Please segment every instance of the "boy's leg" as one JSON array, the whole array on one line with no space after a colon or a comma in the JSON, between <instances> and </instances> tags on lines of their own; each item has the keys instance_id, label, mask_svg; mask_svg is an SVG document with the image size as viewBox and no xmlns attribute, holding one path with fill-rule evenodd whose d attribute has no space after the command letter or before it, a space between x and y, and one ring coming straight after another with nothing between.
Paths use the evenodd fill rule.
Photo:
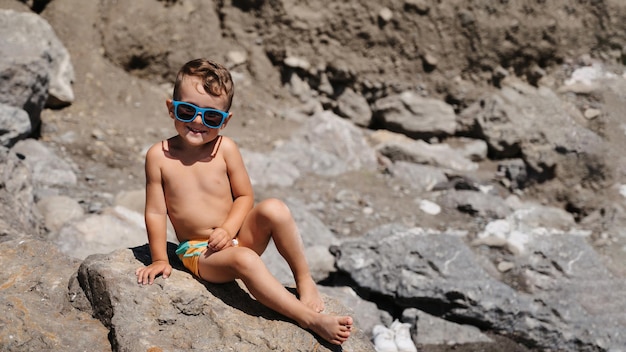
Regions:
<instances>
[{"instance_id":1,"label":"boy's leg","mask_svg":"<svg viewBox=\"0 0 626 352\"><path fill-rule=\"evenodd\" d=\"M284 258L292 270L301 302L320 313L324 308L323 300L311 275L304 251L304 247L296 224L288 207L281 201L277 199L267 199L256 205L247 216L238 235L239 245L253 249L260 256L266 248L270 239L273 239L279 252Z\"/></svg>"},{"instance_id":2,"label":"boy's leg","mask_svg":"<svg viewBox=\"0 0 626 352\"><path fill-rule=\"evenodd\" d=\"M308 307L287 290L269 271L257 253L248 248L242 247L232 247L206 256L202 255L199 260L199 274L206 281L218 283L231 281L238 278L242 280L250 292L259 302L281 314L294 320L303 328L310 329L326 340L334 344L340 344L346 341L349 336L353 322L350 316L336 316L321 314Z\"/></svg>"}]
</instances>

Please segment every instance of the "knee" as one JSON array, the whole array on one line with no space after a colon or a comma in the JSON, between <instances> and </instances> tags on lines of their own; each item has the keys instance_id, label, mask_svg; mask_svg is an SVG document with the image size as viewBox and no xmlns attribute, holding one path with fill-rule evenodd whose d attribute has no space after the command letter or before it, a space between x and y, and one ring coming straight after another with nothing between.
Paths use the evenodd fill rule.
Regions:
<instances>
[{"instance_id":1,"label":"knee","mask_svg":"<svg viewBox=\"0 0 626 352\"><path fill-rule=\"evenodd\" d=\"M257 205L259 215L268 220L272 222L280 222L288 220L292 217L291 213L287 205L282 201L278 199L274 198L264 200Z\"/></svg>"},{"instance_id":2,"label":"knee","mask_svg":"<svg viewBox=\"0 0 626 352\"><path fill-rule=\"evenodd\" d=\"M231 256L231 266L233 270L241 276L246 276L247 273L251 273L254 269L259 267L259 265L264 265L259 255L250 248L242 247L238 247L233 250L233 254Z\"/></svg>"}]
</instances>

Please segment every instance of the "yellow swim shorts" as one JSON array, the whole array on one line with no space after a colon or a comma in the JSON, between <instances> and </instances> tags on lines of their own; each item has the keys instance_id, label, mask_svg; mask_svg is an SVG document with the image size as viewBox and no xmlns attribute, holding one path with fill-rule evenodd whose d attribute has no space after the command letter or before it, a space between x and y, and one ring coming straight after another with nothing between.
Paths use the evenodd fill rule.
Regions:
<instances>
[{"instance_id":1,"label":"yellow swim shorts","mask_svg":"<svg viewBox=\"0 0 626 352\"><path fill-rule=\"evenodd\" d=\"M207 240L191 240L189 241L185 241L179 244L176 253L179 257L186 268L191 271L191 273L199 277L199 270L198 266L199 260L199 256L204 253L207 248L208 244Z\"/></svg>"},{"instance_id":2,"label":"yellow swim shorts","mask_svg":"<svg viewBox=\"0 0 626 352\"><path fill-rule=\"evenodd\" d=\"M208 240L191 240L180 243L175 253L177 254L185 267L186 268L191 271L191 273L199 277L199 257L207 250L212 251L206 247L208 247ZM234 247L238 246L238 240L233 238L232 243Z\"/></svg>"}]
</instances>

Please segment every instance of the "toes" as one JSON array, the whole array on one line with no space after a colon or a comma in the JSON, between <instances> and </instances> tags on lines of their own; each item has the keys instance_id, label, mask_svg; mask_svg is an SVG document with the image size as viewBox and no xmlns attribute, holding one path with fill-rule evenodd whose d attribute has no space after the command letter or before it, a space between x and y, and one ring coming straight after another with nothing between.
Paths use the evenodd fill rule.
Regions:
<instances>
[{"instance_id":1,"label":"toes","mask_svg":"<svg viewBox=\"0 0 626 352\"><path fill-rule=\"evenodd\" d=\"M351 317L347 316L348 317L344 317L338 322L342 325L347 326L351 326L353 323L353 319Z\"/></svg>"}]
</instances>

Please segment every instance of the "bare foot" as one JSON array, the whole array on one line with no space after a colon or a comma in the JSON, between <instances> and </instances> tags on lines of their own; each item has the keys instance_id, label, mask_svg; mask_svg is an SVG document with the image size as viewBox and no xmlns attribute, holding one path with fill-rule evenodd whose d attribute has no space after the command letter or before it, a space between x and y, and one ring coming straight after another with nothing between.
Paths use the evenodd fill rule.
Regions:
<instances>
[{"instance_id":1,"label":"bare foot","mask_svg":"<svg viewBox=\"0 0 626 352\"><path fill-rule=\"evenodd\" d=\"M325 340L336 345L340 345L348 339L351 333L353 319L349 316L335 316L318 313L314 319L307 328L313 331Z\"/></svg>"},{"instance_id":2,"label":"bare foot","mask_svg":"<svg viewBox=\"0 0 626 352\"><path fill-rule=\"evenodd\" d=\"M309 278L301 280L296 283L297 289L299 296L300 301L313 310L318 313L323 311L325 307L323 300L321 296L315 283L311 277L307 277Z\"/></svg>"}]
</instances>

